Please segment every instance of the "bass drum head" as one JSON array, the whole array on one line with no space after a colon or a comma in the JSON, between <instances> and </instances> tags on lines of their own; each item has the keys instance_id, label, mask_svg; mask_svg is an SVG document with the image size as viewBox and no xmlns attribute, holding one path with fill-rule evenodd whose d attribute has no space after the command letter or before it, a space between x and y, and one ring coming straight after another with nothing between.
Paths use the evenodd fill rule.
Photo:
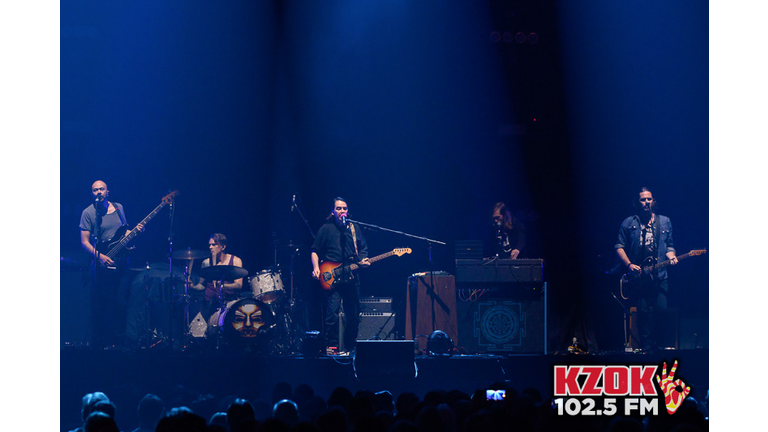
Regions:
<instances>
[{"instance_id":1,"label":"bass drum head","mask_svg":"<svg viewBox=\"0 0 768 432\"><path fill-rule=\"evenodd\" d=\"M259 300L251 298L245 298L230 304L219 319L219 328L224 344L232 348L260 352L268 348L271 337L271 331L274 327L275 321L271 309L264 303Z\"/></svg>"}]
</instances>

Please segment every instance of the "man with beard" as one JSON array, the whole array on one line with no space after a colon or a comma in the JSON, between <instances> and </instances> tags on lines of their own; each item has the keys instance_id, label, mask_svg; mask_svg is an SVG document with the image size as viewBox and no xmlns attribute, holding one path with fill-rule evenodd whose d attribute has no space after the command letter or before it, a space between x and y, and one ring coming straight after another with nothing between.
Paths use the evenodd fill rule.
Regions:
<instances>
[{"instance_id":1,"label":"man with beard","mask_svg":"<svg viewBox=\"0 0 768 432\"><path fill-rule=\"evenodd\" d=\"M643 269L669 259L671 266L678 263L673 241L671 220L667 217L656 213L656 203L650 190L642 187L637 200L633 203L637 214L627 217L621 224L615 249L618 256L632 278L631 300L637 304L639 334L644 352L656 349L662 330L659 325L667 309L668 279L666 267L664 266L646 273Z\"/></svg>"},{"instance_id":2,"label":"man with beard","mask_svg":"<svg viewBox=\"0 0 768 432\"><path fill-rule=\"evenodd\" d=\"M348 206L345 199L338 197L333 200L333 208L324 225L319 229L312 247L311 258L313 268L312 277L320 281L322 274L320 266L321 261L338 263L344 265L355 263L362 267L369 266L367 243L359 227L347 220L348 212ZM356 273L346 272L333 282L329 290L325 291L326 302L324 322L326 347L340 347L339 343L343 343L344 351L348 352L352 351L356 343L359 324L359 280ZM343 309L346 321L341 342L339 338L339 313Z\"/></svg>"}]
</instances>

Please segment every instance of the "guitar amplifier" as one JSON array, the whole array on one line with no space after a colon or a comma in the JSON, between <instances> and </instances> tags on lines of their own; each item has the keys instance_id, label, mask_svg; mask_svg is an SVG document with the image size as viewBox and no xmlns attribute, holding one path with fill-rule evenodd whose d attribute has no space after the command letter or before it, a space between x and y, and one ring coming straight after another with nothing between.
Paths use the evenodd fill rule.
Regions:
<instances>
[{"instance_id":1,"label":"guitar amplifier","mask_svg":"<svg viewBox=\"0 0 768 432\"><path fill-rule=\"evenodd\" d=\"M395 314L390 312L362 312L360 315L360 320L357 340L382 340L395 339L396 336L393 330L395 323Z\"/></svg>"},{"instance_id":2,"label":"guitar amplifier","mask_svg":"<svg viewBox=\"0 0 768 432\"><path fill-rule=\"evenodd\" d=\"M367 312L392 312L392 298L383 297L379 298L364 298L360 299L360 307L359 311L364 313Z\"/></svg>"}]
</instances>

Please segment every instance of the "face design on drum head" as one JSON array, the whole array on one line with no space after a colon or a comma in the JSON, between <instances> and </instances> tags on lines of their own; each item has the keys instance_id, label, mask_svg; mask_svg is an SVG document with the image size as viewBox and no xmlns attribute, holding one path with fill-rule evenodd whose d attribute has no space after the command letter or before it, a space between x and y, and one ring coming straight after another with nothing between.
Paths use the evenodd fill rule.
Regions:
<instances>
[{"instance_id":1,"label":"face design on drum head","mask_svg":"<svg viewBox=\"0 0 768 432\"><path fill-rule=\"evenodd\" d=\"M233 329L243 337L253 337L257 336L258 331L265 323L262 317L262 311L257 304L251 303L245 303L238 306L234 311L232 322Z\"/></svg>"}]
</instances>

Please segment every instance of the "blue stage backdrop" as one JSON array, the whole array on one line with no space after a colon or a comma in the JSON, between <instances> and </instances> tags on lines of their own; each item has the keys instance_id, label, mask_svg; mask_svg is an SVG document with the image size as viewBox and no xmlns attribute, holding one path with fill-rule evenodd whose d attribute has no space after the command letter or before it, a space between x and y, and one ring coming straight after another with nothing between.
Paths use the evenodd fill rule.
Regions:
<instances>
[{"instance_id":1,"label":"blue stage backdrop","mask_svg":"<svg viewBox=\"0 0 768 432\"><path fill-rule=\"evenodd\" d=\"M604 274L613 262L613 246L620 223L641 187L651 187L663 213L672 218L679 253L708 247L708 28L706 3L691 1L630 3L606 1L369 1L101 2L76 0L61 4L61 256L82 260L77 226L81 210L90 204L89 186L98 178L108 183L112 200L124 204L131 226L151 211L171 190L179 190L172 222L165 209L136 241L135 263L166 261L170 249L206 249L208 235L220 231L230 238L230 249L252 274L279 263L284 276L291 270L291 259L281 244L301 245L293 264L298 305L307 309L307 327L313 327L314 291L308 247L337 195L347 198L353 219L444 242L444 246L388 232L365 231L372 255L411 246L413 254L383 261L363 272L363 295L392 297L402 303L409 274L430 269L454 272L454 241L482 238L494 202L505 201L528 226L529 258L544 258L550 295L550 349L562 350L577 332L601 349L621 348L621 310L611 296L618 278ZM671 270L672 301L686 317L708 316L708 258L704 256ZM62 308L78 307L62 296Z\"/></svg>"}]
</instances>

